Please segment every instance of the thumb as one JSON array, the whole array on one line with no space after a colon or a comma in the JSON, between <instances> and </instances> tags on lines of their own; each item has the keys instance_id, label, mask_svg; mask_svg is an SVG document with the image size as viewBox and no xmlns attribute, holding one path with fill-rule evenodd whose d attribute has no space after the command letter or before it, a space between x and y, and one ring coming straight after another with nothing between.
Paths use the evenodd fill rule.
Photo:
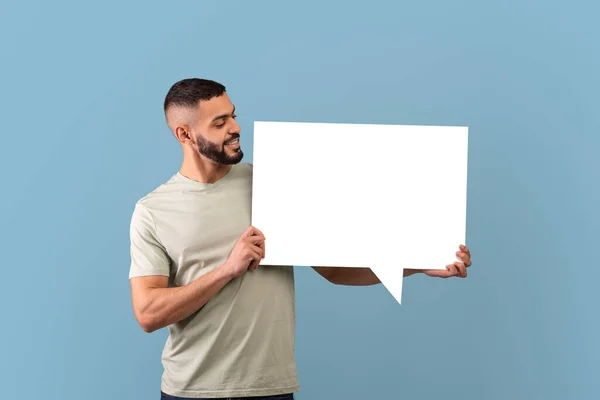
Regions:
<instances>
[{"instance_id":1,"label":"thumb","mask_svg":"<svg viewBox=\"0 0 600 400\"><path fill-rule=\"evenodd\" d=\"M244 238L251 237L254 231L254 227L252 226L246 229L246 230L242 235L241 237Z\"/></svg>"}]
</instances>

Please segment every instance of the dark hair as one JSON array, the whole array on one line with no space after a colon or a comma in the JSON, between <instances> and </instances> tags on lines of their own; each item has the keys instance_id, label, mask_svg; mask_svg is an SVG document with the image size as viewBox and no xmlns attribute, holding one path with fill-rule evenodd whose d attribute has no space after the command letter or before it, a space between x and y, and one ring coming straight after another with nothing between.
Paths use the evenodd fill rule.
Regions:
<instances>
[{"instance_id":1,"label":"dark hair","mask_svg":"<svg viewBox=\"0 0 600 400\"><path fill-rule=\"evenodd\" d=\"M225 86L217 82L211 80L196 78L188 78L175 83L170 89L165 97L164 106L165 113L170 106L196 107L200 100L208 100L220 96L226 92Z\"/></svg>"}]
</instances>

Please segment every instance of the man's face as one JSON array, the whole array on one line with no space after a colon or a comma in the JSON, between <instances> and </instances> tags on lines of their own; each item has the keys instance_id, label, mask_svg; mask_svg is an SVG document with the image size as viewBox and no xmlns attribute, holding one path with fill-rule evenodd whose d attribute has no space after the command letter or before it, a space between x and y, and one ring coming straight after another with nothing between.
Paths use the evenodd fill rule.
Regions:
<instances>
[{"instance_id":1,"label":"man's face","mask_svg":"<svg viewBox=\"0 0 600 400\"><path fill-rule=\"evenodd\" d=\"M195 139L197 150L200 154L220 164L238 164L242 159L244 154L241 149L239 141L240 131L240 127L236 121L235 108L226 93L221 96L213 98L207 101L201 101L199 107L199 117L194 125L191 132Z\"/></svg>"}]
</instances>

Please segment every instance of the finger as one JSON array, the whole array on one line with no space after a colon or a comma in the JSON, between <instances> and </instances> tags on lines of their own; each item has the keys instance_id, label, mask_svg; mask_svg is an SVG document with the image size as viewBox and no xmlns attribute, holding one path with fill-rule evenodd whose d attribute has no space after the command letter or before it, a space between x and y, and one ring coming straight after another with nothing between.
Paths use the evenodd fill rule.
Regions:
<instances>
[{"instance_id":1,"label":"finger","mask_svg":"<svg viewBox=\"0 0 600 400\"><path fill-rule=\"evenodd\" d=\"M248 246L253 247L258 247L264 249L265 247L264 239L260 237L256 236L251 236L253 237L248 237L244 239L244 242L246 242Z\"/></svg>"},{"instance_id":2,"label":"finger","mask_svg":"<svg viewBox=\"0 0 600 400\"><path fill-rule=\"evenodd\" d=\"M464 252L470 259L471 255L470 250L465 245L461 244L459 247L462 252Z\"/></svg>"},{"instance_id":3,"label":"finger","mask_svg":"<svg viewBox=\"0 0 600 400\"><path fill-rule=\"evenodd\" d=\"M254 246L251 250L253 254L255 259L253 263L253 269L257 269L261 261L264 257L265 253L264 249L261 248L257 246Z\"/></svg>"},{"instance_id":4,"label":"finger","mask_svg":"<svg viewBox=\"0 0 600 400\"><path fill-rule=\"evenodd\" d=\"M249 226L244 232L242 235L242 237L250 237L253 233L255 228L253 226Z\"/></svg>"},{"instance_id":5,"label":"finger","mask_svg":"<svg viewBox=\"0 0 600 400\"><path fill-rule=\"evenodd\" d=\"M264 258L265 254L265 250L263 246L255 245L251 247L253 252L258 255L259 259L260 259Z\"/></svg>"},{"instance_id":6,"label":"finger","mask_svg":"<svg viewBox=\"0 0 600 400\"><path fill-rule=\"evenodd\" d=\"M460 251L456 253L457 257L468 267L471 265L471 261L469 257L466 253Z\"/></svg>"},{"instance_id":7,"label":"finger","mask_svg":"<svg viewBox=\"0 0 600 400\"><path fill-rule=\"evenodd\" d=\"M255 239L260 239L264 240L265 238L261 231L260 231L256 228L253 226L248 227L241 236L242 240L250 238Z\"/></svg>"},{"instance_id":8,"label":"finger","mask_svg":"<svg viewBox=\"0 0 600 400\"><path fill-rule=\"evenodd\" d=\"M261 255L261 249L255 247L255 248L250 249L250 255L252 259L252 260L249 266L249 269L254 270L256 270L258 267L262 258Z\"/></svg>"},{"instance_id":9,"label":"finger","mask_svg":"<svg viewBox=\"0 0 600 400\"><path fill-rule=\"evenodd\" d=\"M457 276L463 277L463 278L467 276L467 272L465 264L457 261L453 264L456 266L457 270Z\"/></svg>"},{"instance_id":10,"label":"finger","mask_svg":"<svg viewBox=\"0 0 600 400\"><path fill-rule=\"evenodd\" d=\"M452 264L448 265L446 267L447 271L448 269L449 276L456 276L458 272L457 267L456 265Z\"/></svg>"},{"instance_id":11,"label":"finger","mask_svg":"<svg viewBox=\"0 0 600 400\"><path fill-rule=\"evenodd\" d=\"M264 241L265 237L262 231L253 226L251 226L251 236L256 237L254 236L262 238Z\"/></svg>"}]
</instances>

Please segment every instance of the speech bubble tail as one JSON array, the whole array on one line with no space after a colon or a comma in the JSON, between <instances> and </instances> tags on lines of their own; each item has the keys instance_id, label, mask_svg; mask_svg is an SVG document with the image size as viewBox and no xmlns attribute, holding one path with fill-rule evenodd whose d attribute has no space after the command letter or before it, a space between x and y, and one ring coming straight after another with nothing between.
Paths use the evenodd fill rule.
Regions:
<instances>
[{"instance_id":1,"label":"speech bubble tail","mask_svg":"<svg viewBox=\"0 0 600 400\"><path fill-rule=\"evenodd\" d=\"M392 268L388 265L384 266L374 266L370 267L371 269L381 282L397 301L400 305L401 303L403 283L403 268Z\"/></svg>"}]
</instances>

